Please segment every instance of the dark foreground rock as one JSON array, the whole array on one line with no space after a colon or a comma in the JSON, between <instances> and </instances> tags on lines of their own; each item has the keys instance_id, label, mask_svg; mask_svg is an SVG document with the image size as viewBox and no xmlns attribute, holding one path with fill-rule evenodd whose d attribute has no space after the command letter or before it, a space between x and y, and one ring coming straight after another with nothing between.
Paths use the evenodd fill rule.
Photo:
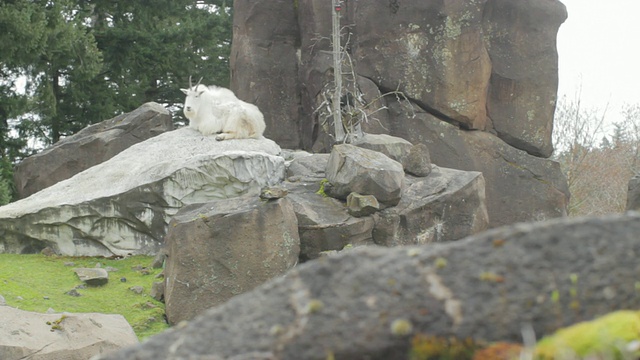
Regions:
<instances>
[{"instance_id":1,"label":"dark foreground rock","mask_svg":"<svg viewBox=\"0 0 640 360\"><path fill-rule=\"evenodd\" d=\"M208 311L185 326L153 337L143 344L100 357L104 360L187 359L325 359L329 356L339 359L404 359L410 350L412 335L423 334L490 340L521 340L521 328L531 324L537 336L545 335L561 327L618 309L640 307L640 296L636 289L640 250L640 213L622 215L594 218L567 219L499 228L457 242L416 247L381 248L364 247L304 264L287 274Z\"/></svg>"}]
</instances>

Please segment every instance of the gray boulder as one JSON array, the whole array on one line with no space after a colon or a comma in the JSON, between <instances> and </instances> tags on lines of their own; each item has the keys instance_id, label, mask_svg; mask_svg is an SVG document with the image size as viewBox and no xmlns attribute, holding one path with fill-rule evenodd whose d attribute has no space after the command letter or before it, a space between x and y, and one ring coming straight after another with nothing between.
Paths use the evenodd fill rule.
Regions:
<instances>
[{"instance_id":1,"label":"gray boulder","mask_svg":"<svg viewBox=\"0 0 640 360\"><path fill-rule=\"evenodd\" d=\"M235 296L248 291L272 278L283 274L297 263L300 251L300 242L295 215L290 201L286 199L263 201L256 197L242 197L231 200L221 200L187 206L174 216L165 239L168 252L165 270L166 284L164 293L167 319L172 324L191 319L206 309L223 303Z\"/></svg>"},{"instance_id":2,"label":"gray boulder","mask_svg":"<svg viewBox=\"0 0 640 360\"><path fill-rule=\"evenodd\" d=\"M135 333L123 316L113 314L81 313L43 314L16 309L8 306L0 306L0 359L7 360L18 360L22 359L41 360L61 359L70 360L86 360L101 354L105 354L118 349L138 343Z\"/></svg>"},{"instance_id":3,"label":"gray boulder","mask_svg":"<svg viewBox=\"0 0 640 360\"><path fill-rule=\"evenodd\" d=\"M173 123L170 113L162 105L152 102L145 104L133 111L99 123L89 126L73 135L62 139L50 147L37 154L31 156L16 165L14 172L14 181L19 198L24 198L54 184L71 177L78 173L107 160L134 144L138 143L167 131L173 130Z\"/></svg>"},{"instance_id":4,"label":"gray boulder","mask_svg":"<svg viewBox=\"0 0 640 360\"><path fill-rule=\"evenodd\" d=\"M409 153L413 145L408 141L402 138L397 137L385 134L364 134L364 136L357 140L353 145L382 153L395 161L402 163L404 159Z\"/></svg>"},{"instance_id":5,"label":"gray boulder","mask_svg":"<svg viewBox=\"0 0 640 360\"><path fill-rule=\"evenodd\" d=\"M387 246L410 245L419 245L436 242L457 240L480 232L488 228L489 220L485 203L485 180L480 172L469 172L437 167L428 176L419 178L407 176L405 180L406 185L402 193L402 197L397 206L388 208L374 214L375 223L373 238L376 244Z\"/></svg>"},{"instance_id":6,"label":"gray boulder","mask_svg":"<svg viewBox=\"0 0 640 360\"><path fill-rule=\"evenodd\" d=\"M280 149L273 141L266 139L250 139L218 141L189 128L184 128L162 134L132 146L110 159L22 200L0 207L0 252L19 253L36 253L48 246L60 254L76 256L103 256L137 254L155 254L161 243L171 216L185 205L249 194L258 195L262 187L279 183L284 179L284 160L279 155Z\"/></svg>"},{"instance_id":7,"label":"gray boulder","mask_svg":"<svg viewBox=\"0 0 640 360\"><path fill-rule=\"evenodd\" d=\"M372 217L357 218L350 216L343 203L335 199L317 194L306 192L295 192L288 196L292 203L297 217L301 249L300 260L305 261L319 257L321 252L333 250L340 250L349 244L355 246L373 244L372 234L374 223Z\"/></svg>"},{"instance_id":8,"label":"gray boulder","mask_svg":"<svg viewBox=\"0 0 640 360\"><path fill-rule=\"evenodd\" d=\"M325 177L325 171L330 154L312 154L306 153L306 155L299 156L291 160L287 164L287 180L291 182L308 181L315 181Z\"/></svg>"},{"instance_id":9,"label":"gray boulder","mask_svg":"<svg viewBox=\"0 0 640 360\"><path fill-rule=\"evenodd\" d=\"M631 210L640 211L640 175L636 175L630 179L628 186L627 201L626 210Z\"/></svg>"},{"instance_id":10,"label":"gray boulder","mask_svg":"<svg viewBox=\"0 0 640 360\"><path fill-rule=\"evenodd\" d=\"M80 280L89 285L94 286L98 286L103 285L107 283L109 278L107 270L100 268L75 268L74 271Z\"/></svg>"},{"instance_id":11,"label":"gray boulder","mask_svg":"<svg viewBox=\"0 0 640 360\"><path fill-rule=\"evenodd\" d=\"M361 148L352 145L345 144L334 146L329 158L326 169L326 178L332 185L328 194L339 199L345 199L352 191L365 195L373 195L382 204L389 206L395 205L399 202L403 184L404 172L401 164L378 152Z\"/></svg>"},{"instance_id":12,"label":"gray boulder","mask_svg":"<svg viewBox=\"0 0 640 360\"><path fill-rule=\"evenodd\" d=\"M153 337L143 344L101 357L101 360L136 360L197 358L201 356L228 358L326 359L329 354L337 359L402 359L408 357L413 335L421 334L487 341L521 341L522 326L530 325L537 336L544 336L559 328L622 308L639 308L640 302L635 285L640 267L636 254L638 250L637 235L640 231L640 214L594 218L562 219L498 228L457 242L387 249L364 247L304 264L289 272L286 278L276 279L207 312L182 328Z\"/></svg>"},{"instance_id":13,"label":"gray boulder","mask_svg":"<svg viewBox=\"0 0 640 360\"><path fill-rule=\"evenodd\" d=\"M406 173L416 176L421 177L427 176L431 173L432 169L432 165L428 148L425 144L417 144L412 147L403 161L403 166Z\"/></svg>"},{"instance_id":14,"label":"gray boulder","mask_svg":"<svg viewBox=\"0 0 640 360\"><path fill-rule=\"evenodd\" d=\"M346 201L347 210L349 214L355 217L359 217L371 215L380 210L380 206L376 198L372 195L362 195L354 192L349 194Z\"/></svg>"}]
</instances>

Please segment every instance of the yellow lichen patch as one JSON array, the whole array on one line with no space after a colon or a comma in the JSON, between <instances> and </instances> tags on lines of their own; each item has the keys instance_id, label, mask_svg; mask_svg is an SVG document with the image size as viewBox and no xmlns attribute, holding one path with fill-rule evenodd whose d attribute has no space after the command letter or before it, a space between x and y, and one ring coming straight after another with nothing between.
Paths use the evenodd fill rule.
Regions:
<instances>
[{"instance_id":1,"label":"yellow lichen patch","mask_svg":"<svg viewBox=\"0 0 640 360\"><path fill-rule=\"evenodd\" d=\"M620 310L590 321L579 323L560 330L550 336L543 338L538 344L535 350L536 359L543 360L564 359L570 356L579 358L616 359L638 358L638 354L634 354L628 345L640 339L640 311Z\"/></svg>"},{"instance_id":2,"label":"yellow lichen patch","mask_svg":"<svg viewBox=\"0 0 640 360\"><path fill-rule=\"evenodd\" d=\"M490 345L486 348L476 351L473 356L472 360L511 360L518 359L523 349L522 345L518 344L503 342L499 342Z\"/></svg>"},{"instance_id":3,"label":"yellow lichen patch","mask_svg":"<svg viewBox=\"0 0 640 360\"><path fill-rule=\"evenodd\" d=\"M445 258L441 257L437 257L435 261L435 266L437 269L441 269L446 267L448 265L448 261Z\"/></svg>"},{"instance_id":4,"label":"yellow lichen patch","mask_svg":"<svg viewBox=\"0 0 640 360\"><path fill-rule=\"evenodd\" d=\"M434 359L447 360L471 359L475 351L483 346L475 342L471 339L462 340L454 338L447 338L427 335L425 334L418 334L412 338L410 351L408 359L413 360L436 360Z\"/></svg>"},{"instance_id":5,"label":"yellow lichen patch","mask_svg":"<svg viewBox=\"0 0 640 360\"><path fill-rule=\"evenodd\" d=\"M390 330L393 335L400 336L405 336L411 334L413 331L413 326L411 322L409 320L405 319L397 319L392 322L390 326Z\"/></svg>"},{"instance_id":6,"label":"yellow lichen patch","mask_svg":"<svg viewBox=\"0 0 640 360\"><path fill-rule=\"evenodd\" d=\"M484 271L479 275L479 279L482 281L493 282L501 283L505 281L504 277L493 272L488 271Z\"/></svg>"},{"instance_id":7,"label":"yellow lichen patch","mask_svg":"<svg viewBox=\"0 0 640 360\"><path fill-rule=\"evenodd\" d=\"M311 299L307 305L306 309L305 309L307 314L311 314L316 313L320 311L324 308L324 304L321 300L317 299Z\"/></svg>"}]
</instances>

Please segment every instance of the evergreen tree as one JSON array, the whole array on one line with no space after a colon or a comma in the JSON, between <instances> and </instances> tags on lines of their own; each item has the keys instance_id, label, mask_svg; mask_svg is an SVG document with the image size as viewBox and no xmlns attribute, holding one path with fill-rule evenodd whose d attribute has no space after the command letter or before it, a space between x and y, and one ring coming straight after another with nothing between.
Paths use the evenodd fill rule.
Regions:
<instances>
[{"instance_id":1,"label":"evergreen tree","mask_svg":"<svg viewBox=\"0 0 640 360\"><path fill-rule=\"evenodd\" d=\"M104 70L99 76L104 80L105 92L111 91L112 96L109 100L114 112L129 111L148 101L155 101L171 107L184 101L184 97L178 88L186 86L190 74L195 78L202 76L210 83L227 86L229 82L228 62L231 34L231 21L230 8L220 1L199 1L197 5L192 1L182 0L138 1L86 0L92 8L91 24L100 49L104 56Z\"/></svg>"},{"instance_id":2,"label":"evergreen tree","mask_svg":"<svg viewBox=\"0 0 640 360\"><path fill-rule=\"evenodd\" d=\"M159 102L175 112L178 119L184 120L179 110L185 96L178 89L187 85L189 76L204 77L204 83L228 86L229 80L228 62L231 38L231 7L225 1L149 0L134 1L116 0L16 0L0 3L0 148L2 157L0 165L0 203L2 203L2 179L10 179L10 165L30 152L26 142L48 145L91 124L134 109L149 101ZM25 94L20 96L14 84L19 79L26 82Z\"/></svg>"}]
</instances>

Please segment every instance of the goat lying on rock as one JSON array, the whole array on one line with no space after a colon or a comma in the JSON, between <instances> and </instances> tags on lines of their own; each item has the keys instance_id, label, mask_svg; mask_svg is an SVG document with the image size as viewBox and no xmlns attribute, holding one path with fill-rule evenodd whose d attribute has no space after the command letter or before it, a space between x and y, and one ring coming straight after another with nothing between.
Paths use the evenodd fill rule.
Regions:
<instances>
[{"instance_id":1,"label":"goat lying on rock","mask_svg":"<svg viewBox=\"0 0 640 360\"><path fill-rule=\"evenodd\" d=\"M189 77L189 89L180 89L186 96L183 112L189 120L189 126L206 135L216 134L216 140L253 138L261 138L265 128L264 116L255 105L239 100L232 91L223 87L201 85L199 80L194 87Z\"/></svg>"}]
</instances>

